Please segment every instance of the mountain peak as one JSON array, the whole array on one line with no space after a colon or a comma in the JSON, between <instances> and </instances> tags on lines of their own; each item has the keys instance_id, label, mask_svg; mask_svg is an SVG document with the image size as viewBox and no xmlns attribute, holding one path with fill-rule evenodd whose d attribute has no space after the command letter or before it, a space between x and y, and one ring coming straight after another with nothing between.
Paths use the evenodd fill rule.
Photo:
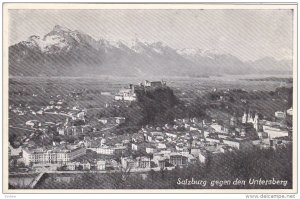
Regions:
<instances>
[{"instance_id":1,"label":"mountain peak","mask_svg":"<svg viewBox=\"0 0 300 199\"><path fill-rule=\"evenodd\" d=\"M55 25L53 29L53 31L63 31L67 32L71 31L71 30L63 26L59 25Z\"/></svg>"}]
</instances>

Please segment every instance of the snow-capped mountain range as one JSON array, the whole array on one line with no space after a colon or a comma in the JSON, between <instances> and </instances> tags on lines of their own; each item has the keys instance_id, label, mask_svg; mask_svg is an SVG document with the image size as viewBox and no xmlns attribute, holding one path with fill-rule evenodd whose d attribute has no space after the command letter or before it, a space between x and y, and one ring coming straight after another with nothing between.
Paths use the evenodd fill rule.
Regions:
<instances>
[{"instance_id":1,"label":"snow-capped mountain range","mask_svg":"<svg viewBox=\"0 0 300 199\"><path fill-rule=\"evenodd\" d=\"M49 33L42 37L34 35L29 37L27 41L23 41L9 47L9 69L10 75L39 76L47 75L50 76L65 76L100 75L135 76L155 76L199 76L208 75L239 74L258 73L274 71L281 72L292 71L292 64L291 60L286 60L278 61L273 58L269 57L260 60L249 62L243 62L233 55L213 49L214 50L192 49L174 49L161 42L157 42L151 43L143 41L137 39L129 42L121 41L114 41L102 38L97 40L88 35L76 30L74 31L64 27L56 25Z\"/></svg>"}]
</instances>

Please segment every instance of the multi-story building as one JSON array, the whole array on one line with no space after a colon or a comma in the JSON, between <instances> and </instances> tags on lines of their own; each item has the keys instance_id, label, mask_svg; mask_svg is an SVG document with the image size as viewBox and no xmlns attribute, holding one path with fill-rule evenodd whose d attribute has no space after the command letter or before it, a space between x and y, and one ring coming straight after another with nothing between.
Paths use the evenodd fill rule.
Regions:
<instances>
[{"instance_id":1,"label":"multi-story building","mask_svg":"<svg viewBox=\"0 0 300 199\"><path fill-rule=\"evenodd\" d=\"M189 152L193 155L199 155L197 154L201 153L201 149L199 148L191 148L191 152Z\"/></svg>"},{"instance_id":2,"label":"multi-story building","mask_svg":"<svg viewBox=\"0 0 300 199\"><path fill-rule=\"evenodd\" d=\"M137 144L132 143L131 145L131 149L134 151L138 151L139 148Z\"/></svg>"},{"instance_id":3,"label":"multi-story building","mask_svg":"<svg viewBox=\"0 0 300 199\"><path fill-rule=\"evenodd\" d=\"M271 139L278 137L282 137L289 136L288 130L280 127L279 125L274 125L266 123L267 124L263 125L263 130L266 134L267 132L268 137Z\"/></svg>"},{"instance_id":4,"label":"multi-story building","mask_svg":"<svg viewBox=\"0 0 300 199\"><path fill-rule=\"evenodd\" d=\"M138 162L133 159L132 159L129 157L122 157L121 160L121 164L123 168L137 168L138 166Z\"/></svg>"},{"instance_id":5,"label":"multi-story building","mask_svg":"<svg viewBox=\"0 0 300 199\"><path fill-rule=\"evenodd\" d=\"M164 81L153 81L151 82L147 80L145 80L143 85L145 86L143 87L155 87L153 88L157 87L161 87L166 85L166 82Z\"/></svg>"},{"instance_id":6,"label":"multi-story building","mask_svg":"<svg viewBox=\"0 0 300 199\"><path fill-rule=\"evenodd\" d=\"M91 164L89 162L85 162L81 164L83 170L90 170L91 168Z\"/></svg>"},{"instance_id":7,"label":"multi-story building","mask_svg":"<svg viewBox=\"0 0 300 199\"><path fill-rule=\"evenodd\" d=\"M106 161L104 160L100 160L98 161L97 162L97 170L105 170L106 168Z\"/></svg>"},{"instance_id":8,"label":"multi-story building","mask_svg":"<svg viewBox=\"0 0 300 199\"><path fill-rule=\"evenodd\" d=\"M222 141L218 138L208 137L206 137L206 141L212 143L219 143Z\"/></svg>"},{"instance_id":9,"label":"multi-story building","mask_svg":"<svg viewBox=\"0 0 300 199\"><path fill-rule=\"evenodd\" d=\"M199 161L202 163L205 163L207 161L209 154L206 150L202 150L199 154L198 159L199 157Z\"/></svg>"},{"instance_id":10,"label":"multi-story building","mask_svg":"<svg viewBox=\"0 0 300 199\"><path fill-rule=\"evenodd\" d=\"M121 154L128 148L125 146L101 146L97 148L96 147L96 152L99 154L110 155L114 155Z\"/></svg>"},{"instance_id":11,"label":"multi-story building","mask_svg":"<svg viewBox=\"0 0 300 199\"><path fill-rule=\"evenodd\" d=\"M74 170L76 169L76 165L77 164L73 163L70 162L66 164L67 168L67 170L75 171Z\"/></svg>"},{"instance_id":12,"label":"multi-story building","mask_svg":"<svg viewBox=\"0 0 300 199\"><path fill-rule=\"evenodd\" d=\"M146 147L146 153L152 154L156 152L158 150L154 148L150 146L151 147Z\"/></svg>"},{"instance_id":13,"label":"multi-story building","mask_svg":"<svg viewBox=\"0 0 300 199\"><path fill-rule=\"evenodd\" d=\"M275 112L275 117L280 119L284 119L286 116L286 112L278 111Z\"/></svg>"},{"instance_id":14,"label":"multi-story building","mask_svg":"<svg viewBox=\"0 0 300 199\"><path fill-rule=\"evenodd\" d=\"M86 154L86 149L82 147L72 146L68 148L60 148L58 147L50 149L36 148L38 149L23 149L23 157L25 164L26 165L30 165L30 163L37 164L60 164L64 165L68 163L76 158Z\"/></svg>"},{"instance_id":15,"label":"multi-story building","mask_svg":"<svg viewBox=\"0 0 300 199\"><path fill-rule=\"evenodd\" d=\"M187 157L183 156L180 154L170 154L170 164L174 165L175 166L179 166L186 165L187 163Z\"/></svg>"},{"instance_id":16,"label":"multi-story building","mask_svg":"<svg viewBox=\"0 0 300 199\"><path fill-rule=\"evenodd\" d=\"M237 138L233 139L231 139L227 138L229 139L225 139L224 138L223 143L229 146L240 150L244 150L251 149L253 146L252 141L250 140Z\"/></svg>"},{"instance_id":17,"label":"multi-story building","mask_svg":"<svg viewBox=\"0 0 300 199\"><path fill-rule=\"evenodd\" d=\"M64 128L62 127L58 127L57 130L60 135L64 135L65 133Z\"/></svg>"},{"instance_id":18,"label":"multi-story building","mask_svg":"<svg viewBox=\"0 0 300 199\"><path fill-rule=\"evenodd\" d=\"M117 124L121 124L125 122L125 117L115 117L116 122Z\"/></svg>"},{"instance_id":19,"label":"multi-story building","mask_svg":"<svg viewBox=\"0 0 300 199\"><path fill-rule=\"evenodd\" d=\"M146 157L138 157L135 159L133 159L129 157L123 157L125 158L121 158L121 163L123 168L139 169L140 168L150 168L150 158Z\"/></svg>"},{"instance_id":20,"label":"multi-story building","mask_svg":"<svg viewBox=\"0 0 300 199\"><path fill-rule=\"evenodd\" d=\"M165 167L165 165L167 157L165 157L161 154L155 154L153 157L153 161L159 168L164 169Z\"/></svg>"},{"instance_id":21,"label":"multi-story building","mask_svg":"<svg viewBox=\"0 0 300 199\"><path fill-rule=\"evenodd\" d=\"M139 168L150 168L150 158L146 157L139 157L135 160L138 161Z\"/></svg>"},{"instance_id":22,"label":"multi-story building","mask_svg":"<svg viewBox=\"0 0 300 199\"><path fill-rule=\"evenodd\" d=\"M288 113L286 114L292 116L293 114L293 108L292 107L286 111Z\"/></svg>"},{"instance_id":23,"label":"multi-story building","mask_svg":"<svg viewBox=\"0 0 300 199\"><path fill-rule=\"evenodd\" d=\"M132 101L136 101L137 97L136 98L136 94L134 90L134 86L130 85L130 88L128 89L121 89L117 95L115 96L115 100L119 100Z\"/></svg>"},{"instance_id":24,"label":"multi-story building","mask_svg":"<svg viewBox=\"0 0 300 199\"><path fill-rule=\"evenodd\" d=\"M96 152L99 154L112 155L114 154L114 149L111 147L107 146L104 146L96 148Z\"/></svg>"}]
</instances>

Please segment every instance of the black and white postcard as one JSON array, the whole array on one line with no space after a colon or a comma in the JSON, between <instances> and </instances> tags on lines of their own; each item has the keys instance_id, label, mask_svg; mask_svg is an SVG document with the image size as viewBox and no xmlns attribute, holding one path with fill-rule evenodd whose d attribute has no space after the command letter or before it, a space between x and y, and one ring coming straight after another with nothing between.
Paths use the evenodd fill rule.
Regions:
<instances>
[{"instance_id":1,"label":"black and white postcard","mask_svg":"<svg viewBox=\"0 0 300 199\"><path fill-rule=\"evenodd\" d=\"M5 3L3 11L3 86L3 189L4 193L204 193L297 193L297 5L293 4L161 4L150 4L20 3Z\"/></svg>"}]
</instances>

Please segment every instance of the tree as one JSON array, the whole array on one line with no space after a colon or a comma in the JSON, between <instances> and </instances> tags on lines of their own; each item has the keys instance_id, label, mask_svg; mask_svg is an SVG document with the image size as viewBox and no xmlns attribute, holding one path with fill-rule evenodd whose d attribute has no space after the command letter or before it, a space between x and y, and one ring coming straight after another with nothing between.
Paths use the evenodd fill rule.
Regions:
<instances>
[{"instance_id":1,"label":"tree","mask_svg":"<svg viewBox=\"0 0 300 199\"><path fill-rule=\"evenodd\" d=\"M163 181L165 178L165 169L161 168L160 171L161 177Z\"/></svg>"},{"instance_id":2,"label":"tree","mask_svg":"<svg viewBox=\"0 0 300 199\"><path fill-rule=\"evenodd\" d=\"M25 167L25 163L24 162L20 162L20 164L19 162L17 166L20 168L24 168Z\"/></svg>"},{"instance_id":3,"label":"tree","mask_svg":"<svg viewBox=\"0 0 300 199\"><path fill-rule=\"evenodd\" d=\"M124 168L121 166L120 165L117 172L108 174L112 182L111 183L113 187L113 188L118 189L126 188L126 184L127 180L128 179L130 175L131 167L127 166L128 167Z\"/></svg>"},{"instance_id":4,"label":"tree","mask_svg":"<svg viewBox=\"0 0 300 199\"><path fill-rule=\"evenodd\" d=\"M152 180L153 180L155 175L155 172L152 168L149 173L149 175L150 175Z\"/></svg>"}]
</instances>

